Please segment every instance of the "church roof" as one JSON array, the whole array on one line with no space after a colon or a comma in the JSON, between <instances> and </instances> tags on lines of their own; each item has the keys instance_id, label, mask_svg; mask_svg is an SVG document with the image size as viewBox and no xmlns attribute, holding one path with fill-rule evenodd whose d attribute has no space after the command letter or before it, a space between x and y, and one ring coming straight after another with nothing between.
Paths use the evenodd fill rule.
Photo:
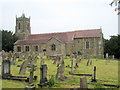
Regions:
<instances>
[{"instance_id":1,"label":"church roof","mask_svg":"<svg viewBox=\"0 0 120 90\"><path fill-rule=\"evenodd\" d=\"M78 30L69 32L65 32L51 33L37 34L33 34L29 35L26 39L22 40L18 40L14 43L17 44L34 44L41 43L45 43L50 39L53 37L56 39L57 39L63 42L69 42L73 40L75 38L87 38L96 37L100 37L102 32L102 30L100 29L92 29L88 30Z\"/></svg>"}]
</instances>

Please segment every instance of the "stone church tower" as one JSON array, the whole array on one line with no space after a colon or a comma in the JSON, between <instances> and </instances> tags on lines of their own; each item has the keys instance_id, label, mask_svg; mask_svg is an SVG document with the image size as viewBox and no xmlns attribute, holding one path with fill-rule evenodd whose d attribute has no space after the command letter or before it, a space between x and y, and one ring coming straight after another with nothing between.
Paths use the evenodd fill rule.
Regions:
<instances>
[{"instance_id":1,"label":"stone church tower","mask_svg":"<svg viewBox=\"0 0 120 90\"><path fill-rule=\"evenodd\" d=\"M30 16L29 18L25 17L25 14L22 14L22 16L17 18L16 16L16 23L15 30L15 34L18 38L19 40L26 39L28 35L32 34L31 33L30 20Z\"/></svg>"}]
</instances>

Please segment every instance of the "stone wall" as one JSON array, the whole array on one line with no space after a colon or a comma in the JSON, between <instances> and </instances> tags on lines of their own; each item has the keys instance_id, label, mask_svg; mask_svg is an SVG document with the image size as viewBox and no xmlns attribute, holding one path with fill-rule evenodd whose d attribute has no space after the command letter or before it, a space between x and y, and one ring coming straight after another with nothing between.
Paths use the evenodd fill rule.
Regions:
<instances>
[{"instance_id":1,"label":"stone wall","mask_svg":"<svg viewBox=\"0 0 120 90\"><path fill-rule=\"evenodd\" d=\"M80 38L78 39L74 39L74 51L75 49L74 53L76 51L77 52L78 51L82 53L84 55L89 55L95 57L103 57L103 51L104 53L103 48L103 42L102 38ZM87 40L89 43L89 48L86 48L86 44Z\"/></svg>"},{"instance_id":2,"label":"stone wall","mask_svg":"<svg viewBox=\"0 0 120 90\"><path fill-rule=\"evenodd\" d=\"M14 51L17 52L17 47L20 46L21 46L21 52L26 52L26 48L24 47L29 46L29 50L30 48L29 52L37 52L41 54L42 56L44 52L43 53L43 49L46 49L45 55L52 55L57 54L70 55L74 53L74 52L78 52L78 51L82 53L83 55L87 55L95 57L103 57L103 51L104 53L103 46L103 38L101 37L99 38L84 38L74 39L74 41L73 42L69 42L65 43L56 39L53 38L49 40L45 43L32 44L26 45L15 45L14 47ZM55 51L51 50L51 46L53 43L56 47L56 50ZM86 48L86 41L89 41L89 48ZM38 46L38 51L35 51L35 46Z\"/></svg>"}]
</instances>

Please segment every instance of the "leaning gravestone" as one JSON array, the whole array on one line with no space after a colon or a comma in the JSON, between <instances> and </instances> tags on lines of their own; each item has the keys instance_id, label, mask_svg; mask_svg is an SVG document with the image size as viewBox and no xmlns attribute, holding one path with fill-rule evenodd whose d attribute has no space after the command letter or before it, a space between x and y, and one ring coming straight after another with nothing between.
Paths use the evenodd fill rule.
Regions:
<instances>
[{"instance_id":1,"label":"leaning gravestone","mask_svg":"<svg viewBox=\"0 0 120 90\"><path fill-rule=\"evenodd\" d=\"M10 71L10 60L3 60L2 63L2 78L6 78L11 76Z\"/></svg>"},{"instance_id":2,"label":"leaning gravestone","mask_svg":"<svg viewBox=\"0 0 120 90\"><path fill-rule=\"evenodd\" d=\"M22 75L24 75L26 72L26 68L29 62L29 60L25 60L22 64L20 68L19 74Z\"/></svg>"}]
</instances>

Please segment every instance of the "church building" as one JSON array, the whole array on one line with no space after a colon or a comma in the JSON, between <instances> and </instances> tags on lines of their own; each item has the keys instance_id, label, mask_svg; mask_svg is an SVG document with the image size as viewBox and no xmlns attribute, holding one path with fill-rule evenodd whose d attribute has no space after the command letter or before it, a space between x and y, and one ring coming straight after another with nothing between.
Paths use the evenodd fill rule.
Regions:
<instances>
[{"instance_id":1,"label":"church building","mask_svg":"<svg viewBox=\"0 0 120 90\"><path fill-rule=\"evenodd\" d=\"M16 21L15 32L16 36L18 36L19 40L17 40L14 44L14 51L18 53L31 52L35 52L40 54L43 55L43 54L48 55L62 54L63 55L70 55L74 53L79 53L83 55L89 55L95 57L103 57L104 48L103 47L103 35L101 27L100 29L78 30L77 30L66 32L49 33L39 34L31 34L30 20L30 16L28 19L24 14L20 17L16 17Z\"/></svg>"}]
</instances>

